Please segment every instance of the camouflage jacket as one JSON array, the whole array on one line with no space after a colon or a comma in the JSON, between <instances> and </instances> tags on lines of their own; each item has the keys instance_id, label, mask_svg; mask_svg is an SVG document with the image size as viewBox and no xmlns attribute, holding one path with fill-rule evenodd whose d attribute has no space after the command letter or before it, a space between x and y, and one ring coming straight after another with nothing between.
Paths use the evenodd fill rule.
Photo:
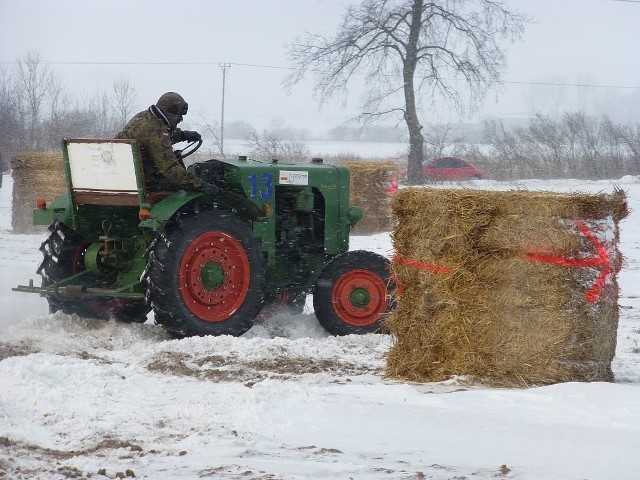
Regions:
<instances>
[{"instance_id":1,"label":"camouflage jacket","mask_svg":"<svg viewBox=\"0 0 640 480\"><path fill-rule=\"evenodd\" d=\"M183 141L182 129L176 128L172 130L165 121L164 117L154 105L147 110L136 114L115 137L119 139L137 139L142 158L146 188L151 191L159 191L183 189L188 190L199 190L202 186L202 181L187 171L178 161L172 149L173 144Z\"/></svg>"}]
</instances>

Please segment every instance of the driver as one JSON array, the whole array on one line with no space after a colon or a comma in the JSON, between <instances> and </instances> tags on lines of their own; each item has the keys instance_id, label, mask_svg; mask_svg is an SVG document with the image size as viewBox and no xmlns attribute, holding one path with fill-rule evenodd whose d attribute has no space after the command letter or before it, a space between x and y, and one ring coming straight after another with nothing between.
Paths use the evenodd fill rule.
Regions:
<instances>
[{"instance_id":1,"label":"driver","mask_svg":"<svg viewBox=\"0 0 640 480\"><path fill-rule=\"evenodd\" d=\"M177 125L182 121L188 110L188 103L176 92L167 92L160 97L155 105L151 105L148 109L135 115L115 137L119 139L136 139L140 148L146 188L150 191L164 191L183 190L200 191L208 195L213 195L221 191L218 187L203 181L185 169L184 165L177 158L172 148L173 144L185 141L201 141L201 136L198 132L178 129Z\"/></svg>"}]
</instances>

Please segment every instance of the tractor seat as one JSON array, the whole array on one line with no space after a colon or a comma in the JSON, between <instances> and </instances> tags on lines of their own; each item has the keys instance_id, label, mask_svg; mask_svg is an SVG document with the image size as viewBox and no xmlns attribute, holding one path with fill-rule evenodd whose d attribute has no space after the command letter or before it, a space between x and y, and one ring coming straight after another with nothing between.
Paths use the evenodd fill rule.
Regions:
<instances>
[{"instance_id":1,"label":"tractor seat","mask_svg":"<svg viewBox=\"0 0 640 480\"><path fill-rule=\"evenodd\" d=\"M173 192L151 192L146 190L139 148L135 140L127 139L65 139L63 141L63 151L68 182L75 204L122 206L139 206L157 203Z\"/></svg>"}]
</instances>

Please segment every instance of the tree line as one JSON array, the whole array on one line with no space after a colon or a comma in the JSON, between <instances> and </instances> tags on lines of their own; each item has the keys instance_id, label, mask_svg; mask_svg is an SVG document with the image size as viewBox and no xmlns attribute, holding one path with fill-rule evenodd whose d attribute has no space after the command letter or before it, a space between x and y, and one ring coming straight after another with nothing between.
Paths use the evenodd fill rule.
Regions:
<instances>
[{"instance_id":1,"label":"tree line","mask_svg":"<svg viewBox=\"0 0 640 480\"><path fill-rule=\"evenodd\" d=\"M459 152L483 168L489 178L500 179L542 178L616 179L623 175L640 175L640 124L630 124L616 123L605 115L599 117L587 115L583 112L567 112L557 118L538 115L531 119L527 126L507 129L501 121L488 121L483 124L483 147L476 146L459 148Z\"/></svg>"},{"instance_id":2,"label":"tree line","mask_svg":"<svg viewBox=\"0 0 640 480\"><path fill-rule=\"evenodd\" d=\"M481 130L461 129L457 126L427 124L423 130L423 159L445 154L461 155L471 160L484 170L488 177L498 179L537 178L618 178L624 175L640 175L640 123L632 124L616 123L605 115L598 117L579 111L563 113L560 117L536 115L525 126L509 127L499 120L484 121ZM0 171L6 170L11 157L17 152L58 150L61 137L111 138L135 112L137 93L134 85L125 78L115 79L108 91L98 92L92 97L74 98L66 91L58 77L41 59L37 52L29 51L18 58L12 70L0 69ZM241 138L247 141L252 155L257 158L278 158L283 161L298 160L306 161L312 155L304 142L314 138L307 131L290 128L283 124L275 124L260 133L247 122L241 121L227 125L228 138ZM408 129L371 125L351 127L345 125L329 130L324 138L345 141L407 141ZM212 138L215 146L219 125L214 122L201 132Z\"/></svg>"},{"instance_id":3,"label":"tree line","mask_svg":"<svg viewBox=\"0 0 640 480\"><path fill-rule=\"evenodd\" d=\"M558 117L537 115L517 126L509 126L502 120L487 120L475 125L458 125L446 124L428 125L424 130L424 160L447 155L461 156L471 161L483 171L488 178L499 180L509 180L529 178L549 179L557 178L598 179L615 179L627 175L640 175L640 123L615 123L608 115L596 116L580 111L563 113ZM253 157L265 159L278 158L284 161L309 161L311 154L304 141L291 139L275 129L258 132L252 131L246 138ZM403 164L407 163L408 154L396 160ZM395 134L402 134L401 129L397 129ZM348 129L345 134L355 133Z\"/></svg>"},{"instance_id":4,"label":"tree line","mask_svg":"<svg viewBox=\"0 0 640 480\"><path fill-rule=\"evenodd\" d=\"M8 167L9 160L15 153L27 151L48 151L58 149L62 137L112 138L134 112L137 95L135 87L127 78L114 79L110 91L96 92L93 96L80 99L72 97L64 87L60 79L52 69L42 61L40 54L35 51L27 51L16 59L14 69L0 69L0 152L2 161L0 172Z\"/></svg>"}]
</instances>

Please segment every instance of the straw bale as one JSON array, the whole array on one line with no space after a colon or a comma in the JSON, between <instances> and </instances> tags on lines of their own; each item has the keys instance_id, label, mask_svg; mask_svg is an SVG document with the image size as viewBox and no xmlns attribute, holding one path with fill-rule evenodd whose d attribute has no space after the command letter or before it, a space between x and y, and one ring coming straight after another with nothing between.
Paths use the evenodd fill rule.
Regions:
<instances>
[{"instance_id":1,"label":"straw bale","mask_svg":"<svg viewBox=\"0 0 640 480\"><path fill-rule=\"evenodd\" d=\"M569 220L558 217L530 216L519 215L496 216L484 231L482 236L478 240L478 247L490 251L497 251L508 252L513 255L524 254L531 251L543 252L556 255L570 251L578 253L581 245L580 237L568 228Z\"/></svg>"},{"instance_id":2,"label":"straw bale","mask_svg":"<svg viewBox=\"0 0 640 480\"><path fill-rule=\"evenodd\" d=\"M397 192L393 199L392 210L400 221L392 235L396 252L402 256L406 252L414 252L420 257L432 255L442 256L450 254L459 257L456 262L464 262L465 253L475 242L477 232L481 230L490 222L495 210L490 204L485 204L481 200L472 196L458 197L454 190L439 190L440 195L433 195L430 189L410 188ZM457 221L451 221L454 215ZM430 192L424 195L420 192Z\"/></svg>"},{"instance_id":3,"label":"straw bale","mask_svg":"<svg viewBox=\"0 0 640 480\"><path fill-rule=\"evenodd\" d=\"M351 203L360 206L364 212L364 217L351 231L355 234L367 234L391 230L393 226L393 218L391 212L391 197L384 192L389 186L390 181L398 175L398 164L393 161L343 161L339 164L346 166L350 170L351 178Z\"/></svg>"},{"instance_id":4,"label":"straw bale","mask_svg":"<svg viewBox=\"0 0 640 480\"><path fill-rule=\"evenodd\" d=\"M628 214L625 193L619 190L610 195L560 194L545 192L494 192L463 190L405 189L395 195L391 206L399 222L392 235L396 256L391 267L398 286L396 306L387 320L387 327L396 339L387 359L387 375L417 381L441 381L453 375L462 375L493 385L537 385L568 381L612 381L611 362L615 353L618 316L618 294L617 273L621 267L618 222ZM604 262L609 270L600 288L596 288L605 269Z\"/></svg>"},{"instance_id":5,"label":"straw bale","mask_svg":"<svg viewBox=\"0 0 640 480\"><path fill-rule=\"evenodd\" d=\"M12 218L12 225L14 233L27 233L42 232L46 227L32 225L32 214L37 197L43 198L50 204L56 197L64 192L66 188L62 152L49 153L45 152L29 152L15 155L11 160L12 174L14 182L13 189Z\"/></svg>"}]
</instances>

